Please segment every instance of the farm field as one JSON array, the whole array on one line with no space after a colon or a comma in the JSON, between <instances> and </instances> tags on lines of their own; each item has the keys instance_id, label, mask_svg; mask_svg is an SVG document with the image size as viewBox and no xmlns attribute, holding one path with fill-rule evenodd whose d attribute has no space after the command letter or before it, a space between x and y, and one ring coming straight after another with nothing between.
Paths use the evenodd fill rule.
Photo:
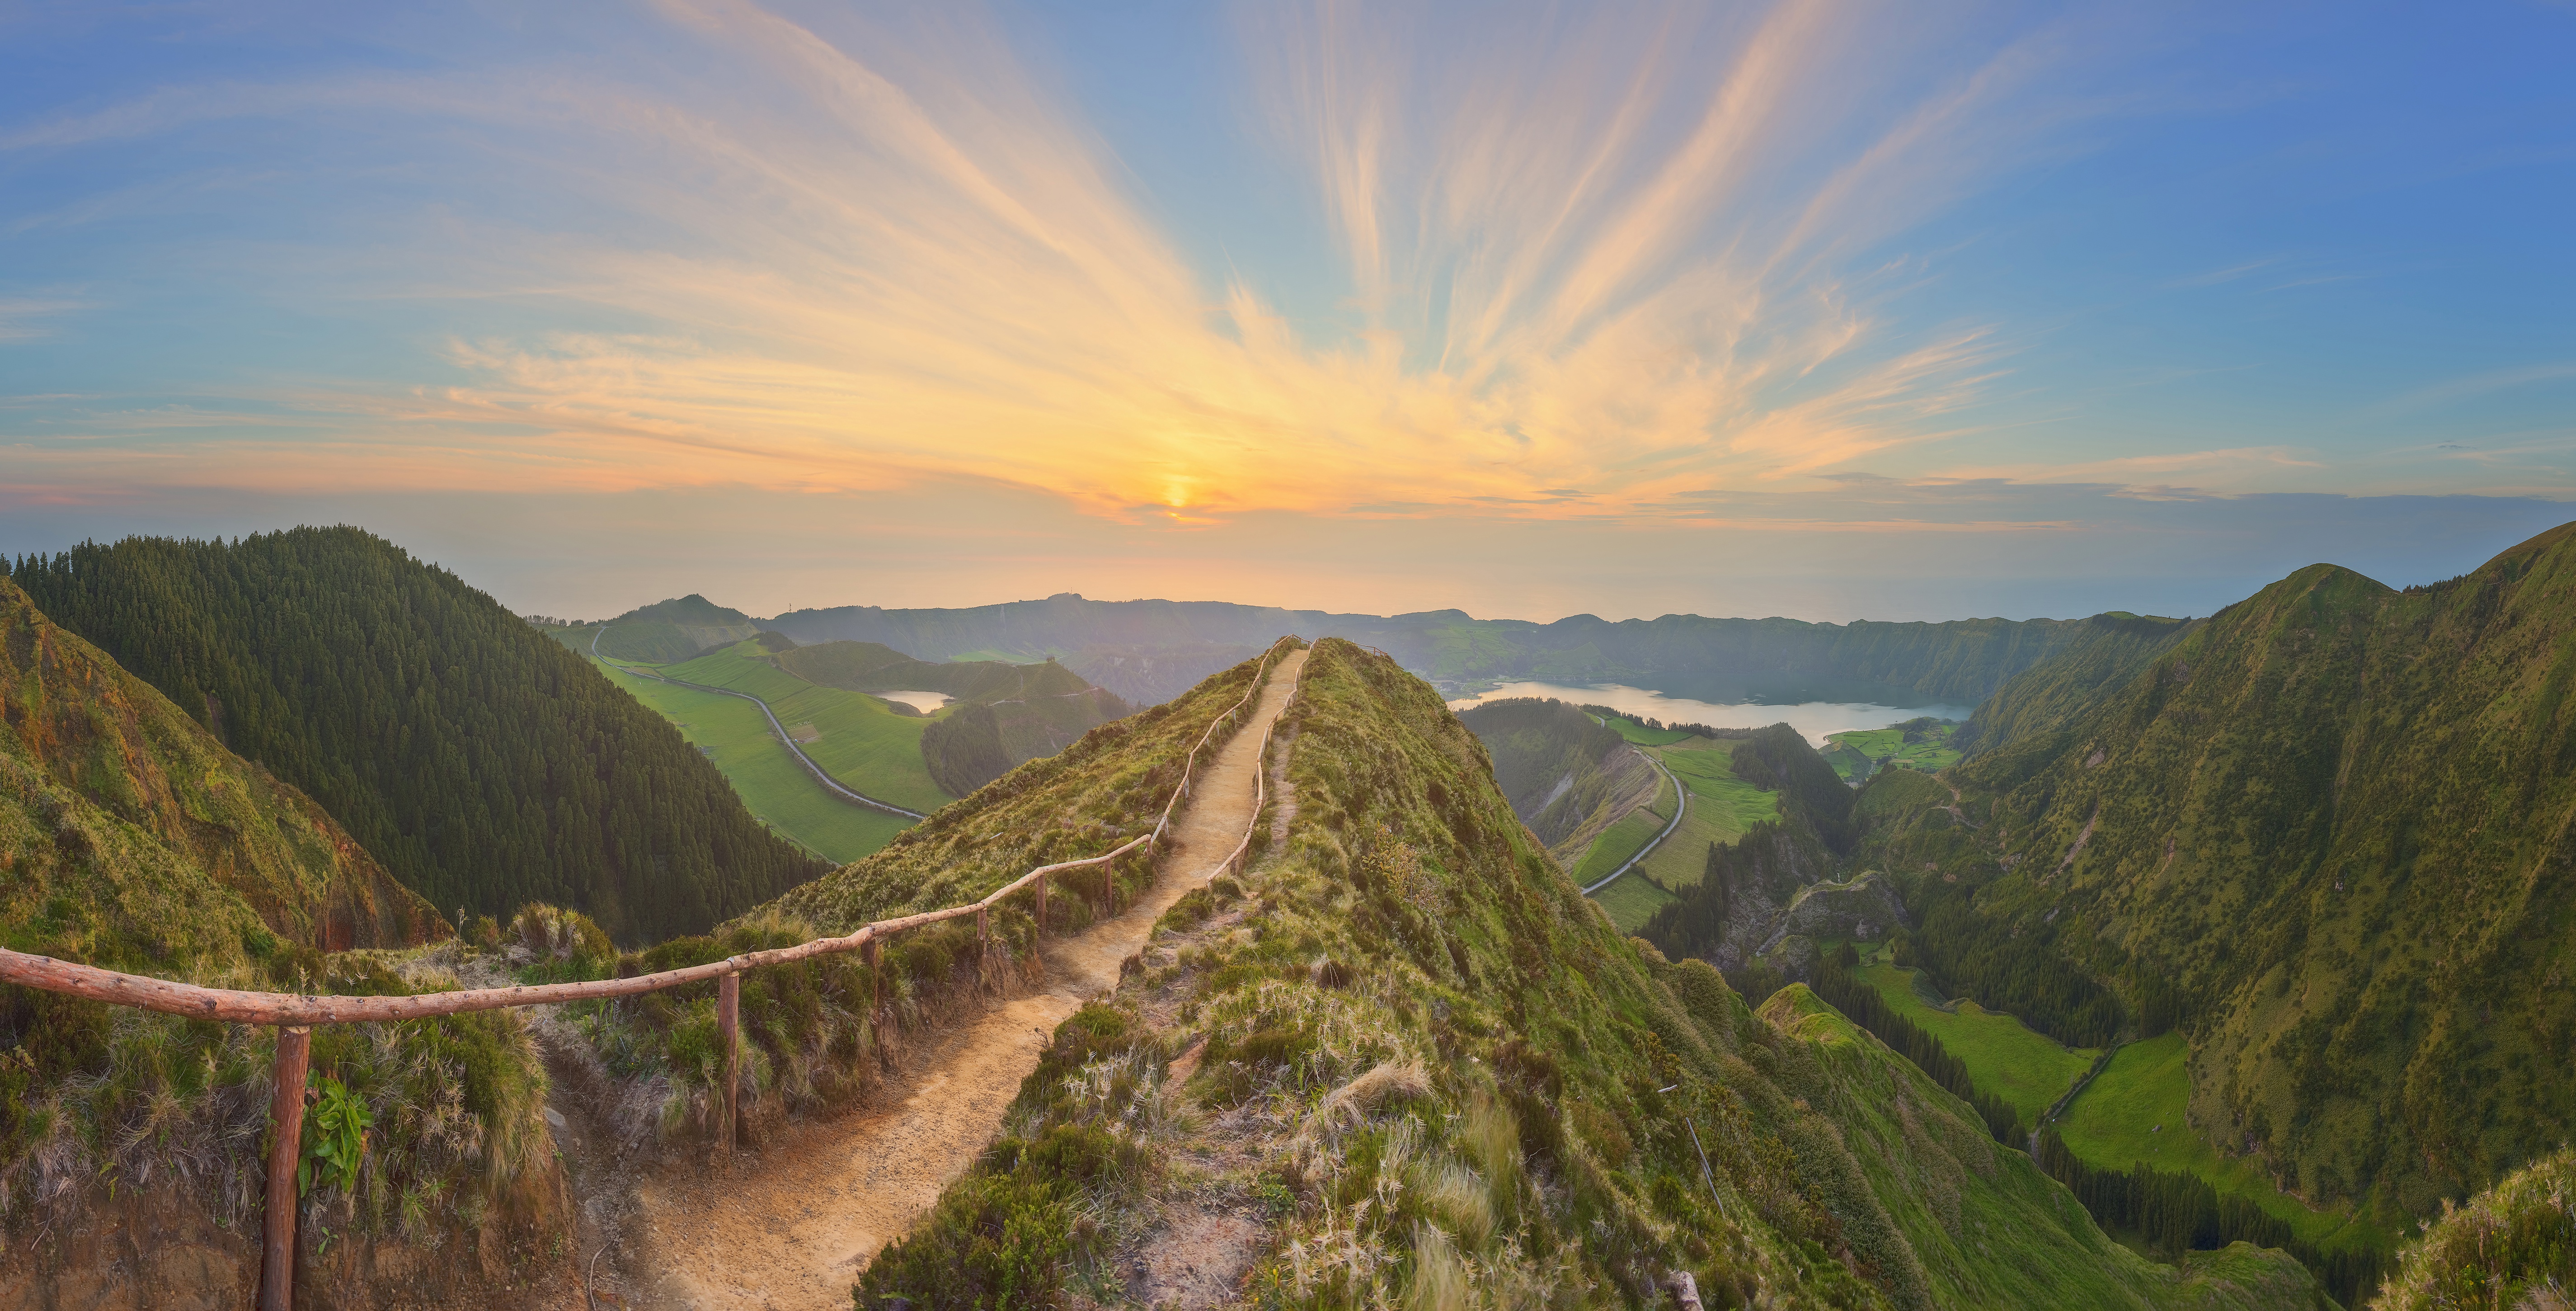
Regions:
<instances>
[{"instance_id":1,"label":"farm field","mask_svg":"<svg viewBox=\"0 0 2576 1311\"><path fill-rule=\"evenodd\" d=\"M2097 1049L2067 1049L2008 1014L1986 1010L1973 1001L1961 999L1952 1010L1935 1005L1916 988L1919 971L1892 964L1883 945L1856 944L1865 952L1861 966L1852 976L1874 988L1890 1009L1927 1031L1964 1064L1977 1087L2009 1101L2026 1124L2036 1124L2045 1111L2089 1068L2098 1055Z\"/></svg>"},{"instance_id":2,"label":"farm field","mask_svg":"<svg viewBox=\"0 0 2576 1311\"><path fill-rule=\"evenodd\" d=\"M1614 925L1623 933L1634 933L1661 907L1678 899L1672 894L1632 871L1595 894L1594 898L1609 915Z\"/></svg>"},{"instance_id":3,"label":"farm field","mask_svg":"<svg viewBox=\"0 0 2576 1311\"><path fill-rule=\"evenodd\" d=\"M1651 729L1639 722L1620 715L1611 715L1602 721L1632 744L1647 747L1663 746L1683 741L1697 735L1675 729Z\"/></svg>"},{"instance_id":4,"label":"farm field","mask_svg":"<svg viewBox=\"0 0 2576 1311\"><path fill-rule=\"evenodd\" d=\"M880 849L909 823L902 818L837 798L821 788L776 739L757 706L741 699L679 687L634 675L617 666L603 663L602 670L612 681L673 722L691 744L704 749L755 817L826 859L845 864Z\"/></svg>"},{"instance_id":5,"label":"farm field","mask_svg":"<svg viewBox=\"0 0 2576 1311\"><path fill-rule=\"evenodd\" d=\"M1954 765L1963 755L1949 745L1956 725L1941 722L1930 729L1921 741L1907 743L1905 729L1898 727L1849 731L1828 735L1824 756L1847 782L1863 777L1881 768L1900 767L1932 772Z\"/></svg>"},{"instance_id":6,"label":"farm field","mask_svg":"<svg viewBox=\"0 0 2576 1311\"><path fill-rule=\"evenodd\" d=\"M1607 875L1660 833L1669 821L1677 800L1671 782L1659 776L1657 797L1654 803L1630 813L1613 824L1596 839L1572 873L1578 886L1585 886Z\"/></svg>"},{"instance_id":7,"label":"farm field","mask_svg":"<svg viewBox=\"0 0 2576 1311\"><path fill-rule=\"evenodd\" d=\"M2246 1159L2222 1156L2185 1122L2189 1085L2186 1039L2178 1032L2121 1047L2104 1070L2070 1106L2057 1125L2066 1146L2093 1167L2124 1168L2141 1161L2160 1169L2196 1174L2224 1195L2243 1196L2290 1224L2299 1238L2322 1247L2358 1245L2386 1250L2395 1237L2347 1213L2315 1211L2274 1187L2269 1178Z\"/></svg>"},{"instance_id":8,"label":"farm field","mask_svg":"<svg viewBox=\"0 0 2576 1311\"><path fill-rule=\"evenodd\" d=\"M1732 762L1733 740L1710 741L1694 737L1661 749L1650 749L1692 794L1680 827L1638 867L1675 892L1699 883L1704 875L1709 845L1735 842L1756 823L1779 818L1776 794L1764 792L1734 775Z\"/></svg>"},{"instance_id":9,"label":"farm field","mask_svg":"<svg viewBox=\"0 0 2576 1311\"><path fill-rule=\"evenodd\" d=\"M857 791L926 814L951 800L931 779L920 752L920 739L931 719L893 712L881 698L810 684L746 654L742 643L660 670L671 677L746 692L766 700L784 725L812 724L821 735L804 749L831 776Z\"/></svg>"}]
</instances>

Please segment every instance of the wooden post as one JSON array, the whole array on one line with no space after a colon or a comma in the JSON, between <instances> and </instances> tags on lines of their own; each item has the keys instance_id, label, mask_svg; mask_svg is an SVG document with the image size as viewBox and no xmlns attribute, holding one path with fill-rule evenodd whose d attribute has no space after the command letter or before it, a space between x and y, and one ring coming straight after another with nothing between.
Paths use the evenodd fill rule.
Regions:
<instances>
[{"instance_id":1,"label":"wooden post","mask_svg":"<svg viewBox=\"0 0 2576 1311\"><path fill-rule=\"evenodd\" d=\"M861 950L862 962L872 973L880 968L881 958L881 940L873 937L862 943Z\"/></svg>"},{"instance_id":2,"label":"wooden post","mask_svg":"<svg viewBox=\"0 0 2576 1311\"><path fill-rule=\"evenodd\" d=\"M988 908L980 904L976 907L975 916L976 935L980 952L990 953L990 932Z\"/></svg>"},{"instance_id":3,"label":"wooden post","mask_svg":"<svg viewBox=\"0 0 2576 1311\"><path fill-rule=\"evenodd\" d=\"M720 977L717 1020L722 1048L722 1120L719 1136L720 1148L729 1152L735 1147L739 1080L739 974L727 974Z\"/></svg>"},{"instance_id":4,"label":"wooden post","mask_svg":"<svg viewBox=\"0 0 2576 1311\"><path fill-rule=\"evenodd\" d=\"M1048 877L1042 874L1034 881L1035 903L1034 917L1039 935L1045 933L1047 927Z\"/></svg>"},{"instance_id":5,"label":"wooden post","mask_svg":"<svg viewBox=\"0 0 2576 1311\"><path fill-rule=\"evenodd\" d=\"M276 1084L271 1107L272 1139L267 1166L266 1209L264 1219L264 1259L258 1305L261 1311L291 1311L297 1211L296 1171L300 1155L300 1133L309 1058L310 1029L305 1026L280 1026L273 1072Z\"/></svg>"}]
</instances>

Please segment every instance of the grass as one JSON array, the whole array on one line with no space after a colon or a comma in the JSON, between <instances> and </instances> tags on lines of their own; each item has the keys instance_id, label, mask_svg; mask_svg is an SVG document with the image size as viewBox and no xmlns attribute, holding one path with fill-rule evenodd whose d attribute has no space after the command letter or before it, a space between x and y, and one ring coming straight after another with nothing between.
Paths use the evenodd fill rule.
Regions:
<instances>
[{"instance_id":1,"label":"grass","mask_svg":"<svg viewBox=\"0 0 2576 1311\"><path fill-rule=\"evenodd\" d=\"M1849 731L1828 735L1825 755L1846 781L1861 773L1892 767L1904 767L1930 772L1946 768L1961 759L1963 754L1949 746L1954 725L1942 724L1931 730L1930 740L1906 743L1904 731L1899 727Z\"/></svg>"},{"instance_id":2,"label":"grass","mask_svg":"<svg viewBox=\"0 0 2576 1311\"><path fill-rule=\"evenodd\" d=\"M861 793L926 813L952 800L931 779L920 752L920 738L930 720L896 713L879 697L810 684L760 659L757 645L746 641L661 670L670 677L749 693L765 700L783 724L812 724L822 735L804 749L815 762L843 784Z\"/></svg>"},{"instance_id":3,"label":"grass","mask_svg":"<svg viewBox=\"0 0 2576 1311\"><path fill-rule=\"evenodd\" d=\"M1697 885L1704 876L1708 846L1735 842L1756 823L1780 818L1777 795L1755 787L1732 773L1733 740L1712 742L1695 737L1654 752L1692 794L1690 804L1672 836L1639 866L1667 888L1676 891Z\"/></svg>"},{"instance_id":4,"label":"grass","mask_svg":"<svg viewBox=\"0 0 2576 1311\"><path fill-rule=\"evenodd\" d=\"M2027 1125L2035 1125L2045 1112L2099 1056L2096 1049L2068 1049L2007 1014L1985 1010L1972 1000L1960 999L1951 1010L1933 1004L1915 987L1919 971L1891 964L1883 948L1865 948L1869 953L1852 976L1874 988L1891 1009L1933 1036L1965 1065L1977 1088L2008 1100Z\"/></svg>"},{"instance_id":5,"label":"grass","mask_svg":"<svg viewBox=\"0 0 2576 1311\"><path fill-rule=\"evenodd\" d=\"M2347 1213L2317 1211L2275 1188L2268 1177L2247 1159L2220 1155L2184 1119L2190 1092L2187 1043L2180 1033L2169 1034L2123 1047L2058 1122L2065 1144L2090 1165L2123 1169L2141 1160L2159 1169L2196 1174L2224 1195L2244 1196L2291 1225L2298 1238L2323 1248L2356 1245L2382 1249L2393 1245L2391 1237Z\"/></svg>"},{"instance_id":6,"label":"grass","mask_svg":"<svg viewBox=\"0 0 2576 1311\"><path fill-rule=\"evenodd\" d=\"M1632 744L1651 747L1668 745L1686 740L1696 735L1684 731L1671 729L1650 729L1638 721L1617 715L1613 715L1602 721Z\"/></svg>"},{"instance_id":7,"label":"grass","mask_svg":"<svg viewBox=\"0 0 2576 1311\"><path fill-rule=\"evenodd\" d=\"M1669 821L1676 800L1671 783L1659 775L1658 792L1655 802L1631 812L1614 823L1597 838L1572 873L1576 886L1581 887L1608 875L1661 832Z\"/></svg>"},{"instance_id":8,"label":"grass","mask_svg":"<svg viewBox=\"0 0 2576 1311\"><path fill-rule=\"evenodd\" d=\"M1609 915L1614 925L1623 933L1636 933L1663 905L1679 900L1676 896L1633 872L1592 895Z\"/></svg>"},{"instance_id":9,"label":"grass","mask_svg":"<svg viewBox=\"0 0 2576 1311\"><path fill-rule=\"evenodd\" d=\"M776 739L759 707L741 699L661 683L604 663L603 671L619 686L676 724L691 744L705 750L755 817L830 861L846 864L882 848L909 823L893 815L838 798L823 789ZM809 751L829 742L828 734Z\"/></svg>"}]
</instances>

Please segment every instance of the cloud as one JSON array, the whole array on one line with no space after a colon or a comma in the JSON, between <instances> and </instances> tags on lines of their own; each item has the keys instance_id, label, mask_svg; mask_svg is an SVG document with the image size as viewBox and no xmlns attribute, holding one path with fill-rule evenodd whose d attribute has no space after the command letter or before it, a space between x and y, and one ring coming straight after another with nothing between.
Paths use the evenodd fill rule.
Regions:
<instances>
[{"instance_id":1,"label":"cloud","mask_svg":"<svg viewBox=\"0 0 2576 1311\"><path fill-rule=\"evenodd\" d=\"M392 377L299 379L243 395L241 428L181 443L148 411L88 411L52 464L246 485L639 488L729 484L854 489L960 474L1042 489L1111 518L1210 519L1267 507L1340 514L1364 507L1486 505L1541 518L1608 514L1687 486L1771 484L1958 437L2014 352L1990 324L1910 325L1899 302L1930 271L1884 243L2020 163L2066 150L2063 127L2104 109L2069 89L2102 43L2076 26L1967 37L1904 10L1793 0L1741 12L1683 3L1457 12L1328 2L1253 10L1241 52L1267 139L1285 145L1337 240L1351 317L1336 325L1295 320L1277 306L1312 269L1198 269L1096 131L1022 62L991 16L966 8L792 14L738 0L666 0L626 27L551 54L538 33L507 70L462 57L388 75L178 88L0 133L0 151L65 153L257 120L277 152L344 126L441 203L324 262L298 250L293 277L333 280L315 296L432 307L454 328Z\"/></svg>"}]
</instances>

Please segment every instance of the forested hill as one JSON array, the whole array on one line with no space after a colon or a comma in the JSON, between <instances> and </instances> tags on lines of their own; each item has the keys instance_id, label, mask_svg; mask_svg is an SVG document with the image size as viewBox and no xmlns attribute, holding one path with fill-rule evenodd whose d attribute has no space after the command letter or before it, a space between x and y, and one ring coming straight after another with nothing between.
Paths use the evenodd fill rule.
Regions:
<instances>
[{"instance_id":1,"label":"forested hill","mask_svg":"<svg viewBox=\"0 0 2576 1311\"><path fill-rule=\"evenodd\" d=\"M1948 985L2080 1041L2103 1041L2123 1017L2147 1034L2177 1022L2190 1039L2193 1127L2231 1150L2256 1152L2269 1172L2314 1204L2354 1202L2393 1218L2423 1216L2576 1135L2576 791L2576 524L2538 537L2447 583L2398 591L2336 566L2314 565L2207 619L2126 674L1950 771L1977 831L1937 822L1884 862L1915 879L1916 953ZM2096 980L2116 986L2125 1003L2085 995Z\"/></svg>"},{"instance_id":2,"label":"forested hill","mask_svg":"<svg viewBox=\"0 0 2576 1311\"><path fill-rule=\"evenodd\" d=\"M443 910L506 914L531 899L581 907L624 941L647 941L701 930L819 873L823 867L767 831L746 811L719 772L665 721L608 683L581 659L450 574L356 528L302 528L227 542L140 538L15 561L9 572L55 622L98 645L241 753L312 795L407 886Z\"/></svg>"},{"instance_id":3,"label":"forested hill","mask_svg":"<svg viewBox=\"0 0 2576 1311\"><path fill-rule=\"evenodd\" d=\"M1719 702L1755 695L1801 699L1869 699L1897 692L1969 703L1979 702L2008 680L2085 634L2084 621L1976 619L1931 623L1811 623L1783 618L1739 619L1678 615L1613 622L1583 614L1549 623L1475 619L1454 609L1388 617L1279 609L1219 602L1093 601L1068 592L1040 600L962 609L883 609L865 606L795 611L768 623L801 643L850 640L885 644L927 661L979 656L1025 660L1053 654L1090 680L1133 698L1170 678L1122 682L1127 663L1169 660L1193 680L1286 631L1311 639L1332 635L1383 649L1419 676L1444 681L1536 678L1581 683L1616 681Z\"/></svg>"}]
</instances>

